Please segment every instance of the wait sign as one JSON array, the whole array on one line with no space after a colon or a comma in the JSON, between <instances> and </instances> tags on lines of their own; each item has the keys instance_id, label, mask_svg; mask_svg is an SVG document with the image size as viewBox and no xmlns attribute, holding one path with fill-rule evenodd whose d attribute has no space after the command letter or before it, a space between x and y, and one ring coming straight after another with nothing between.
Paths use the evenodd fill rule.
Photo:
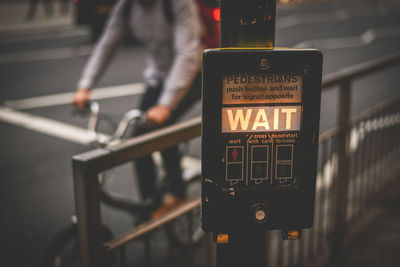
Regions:
<instances>
[{"instance_id":1,"label":"wait sign","mask_svg":"<svg viewBox=\"0 0 400 267\"><path fill-rule=\"evenodd\" d=\"M254 132L277 131L296 131L300 130L301 106L269 106L267 107L251 107L245 108L240 107L222 108L222 132Z\"/></svg>"}]
</instances>

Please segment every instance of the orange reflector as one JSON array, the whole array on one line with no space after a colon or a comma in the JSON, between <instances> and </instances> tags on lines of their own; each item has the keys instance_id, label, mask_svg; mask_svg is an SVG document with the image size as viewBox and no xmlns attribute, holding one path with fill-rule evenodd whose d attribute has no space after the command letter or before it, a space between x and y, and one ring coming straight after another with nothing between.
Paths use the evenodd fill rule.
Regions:
<instances>
[{"instance_id":1,"label":"orange reflector","mask_svg":"<svg viewBox=\"0 0 400 267\"><path fill-rule=\"evenodd\" d=\"M286 239L291 240L296 240L298 239L300 234L299 235L299 231L298 231L292 230L294 231L289 231L288 234L288 238Z\"/></svg>"},{"instance_id":2,"label":"orange reflector","mask_svg":"<svg viewBox=\"0 0 400 267\"><path fill-rule=\"evenodd\" d=\"M217 243L220 244L224 244L229 242L229 235L227 234L218 234L217 237Z\"/></svg>"},{"instance_id":3,"label":"orange reflector","mask_svg":"<svg viewBox=\"0 0 400 267\"><path fill-rule=\"evenodd\" d=\"M220 8L217 8L213 9L213 19L216 21L220 21Z\"/></svg>"}]
</instances>

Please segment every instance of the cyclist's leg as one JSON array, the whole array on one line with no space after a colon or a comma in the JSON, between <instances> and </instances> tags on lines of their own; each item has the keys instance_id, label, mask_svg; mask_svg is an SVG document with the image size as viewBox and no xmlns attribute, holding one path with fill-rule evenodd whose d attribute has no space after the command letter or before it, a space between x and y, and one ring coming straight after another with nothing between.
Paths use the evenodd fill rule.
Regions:
<instances>
[{"instance_id":1,"label":"cyclist's leg","mask_svg":"<svg viewBox=\"0 0 400 267\"><path fill-rule=\"evenodd\" d=\"M172 194L167 194L163 200L163 203L160 208L154 211L151 216L152 218L156 218L164 214L170 210L180 205L185 202L185 192L186 194L185 185L182 175L182 171L180 163L180 155L179 151L178 146L173 146L168 148L161 151L162 156L165 169L166 169L167 177L166 177L169 183L168 191ZM200 99L200 86L201 82L200 77L196 77L195 81L192 86L181 101L177 108L172 112L171 116L166 125L174 123L196 100Z\"/></svg>"},{"instance_id":2,"label":"cyclist's leg","mask_svg":"<svg viewBox=\"0 0 400 267\"><path fill-rule=\"evenodd\" d=\"M166 178L169 183L168 185L168 189L172 194L181 199L185 198L185 186L182 175L182 171L180 163L181 156L179 151L178 146L173 146L168 148L161 151L161 153L163 160L164 166L166 170L167 177Z\"/></svg>"},{"instance_id":3,"label":"cyclist's leg","mask_svg":"<svg viewBox=\"0 0 400 267\"><path fill-rule=\"evenodd\" d=\"M170 184L170 191L179 198L185 198L185 185L183 181L181 165L180 164L180 153L178 148L179 147L175 146L162 151L162 155L164 163L167 173L167 178ZM201 98L201 76L199 73L194 80L191 87L178 106L172 113L171 118L168 123L171 124L177 120L181 116L197 101Z\"/></svg>"},{"instance_id":4,"label":"cyclist's leg","mask_svg":"<svg viewBox=\"0 0 400 267\"><path fill-rule=\"evenodd\" d=\"M134 164L136 171L141 194L143 199L152 198L156 197L156 169L155 164L151 155L151 154L135 160ZM135 130L135 135L139 135L147 133L150 130L143 128L145 127L141 127Z\"/></svg>"},{"instance_id":5,"label":"cyclist's leg","mask_svg":"<svg viewBox=\"0 0 400 267\"><path fill-rule=\"evenodd\" d=\"M156 169L155 164L151 155L147 155L134 161L136 171L138 178L139 185L142 196L143 199L156 197ZM149 108L155 104L159 96L161 89L161 85L159 85L154 87L148 86L145 93L142 98L139 108L144 111L145 111ZM135 128L134 135L136 136L147 133L151 130L145 125L141 125Z\"/></svg>"},{"instance_id":6,"label":"cyclist's leg","mask_svg":"<svg viewBox=\"0 0 400 267\"><path fill-rule=\"evenodd\" d=\"M167 179L170 183L170 191L179 198L184 198L185 194L185 190L182 175L182 171L180 163L180 154L178 146L173 146L161 151L162 156L167 175ZM155 165L151 155L149 155L137 160L135 165L138 173L139 181L143 196L146 197L154 196L156 189L155 179L156 181ZM166 124L167 125L171 124L174 122L201 97L201 76L199 73L194 80L191 87L178 106L172 113L171 117ZM156 87L148 87L142 99L140 107L141 110L145 111L156 103L162 88L162 84L160 84ZM143 129L139 130L138 134L144 134L151 129Z\"/></svg>"}]
</instances>

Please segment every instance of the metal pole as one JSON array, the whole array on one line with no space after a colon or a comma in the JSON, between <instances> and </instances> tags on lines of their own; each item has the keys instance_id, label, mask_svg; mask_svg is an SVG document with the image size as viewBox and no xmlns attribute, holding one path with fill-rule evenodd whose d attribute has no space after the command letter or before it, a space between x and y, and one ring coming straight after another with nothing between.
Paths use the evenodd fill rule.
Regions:
<instances>
[{"instance_id":1,"label":"metal pole","mask_svg":"<svg viewBox=\"0 0 400 267\"><path fill-rule=\"evenodd\" d=\"M351 83L349 80L345 80L340 84L339 99L339 125L341 129L338 146L339 146L338 152L339 156L338 176L336 180L335 193L334 200L335 198L335 236L333 241L333 245L331 258L332 262L335 262L343 266L343 248L347 210L347 204L349 181L349 170L350 150L349 146L350 136L350 130L351 126L350 121L351 89Z\"/></svg>"},{"instance_id":2,"label":"metal pole","mask_svg":"<svg viewBox=\"0 0 400 267\"><path fill-rule=\"evenodd\" d=\"M244 231L229 234L228 241L227 243L223 243L217 244L217 248L216 267L243 267L247 266L256 267L265 267L267 263L267 258L266 254L267 250L266 245L266 234L264 230L249 230L244 229Z\"/></svg>"},{"instance_id":3,"label":"metal pole","mask_svg":"<svg viewBox=\"0 0 400 267\"><path fill-rule=\"evenodd\" d=\"M105 251L103 244L100 207L98 174L89 168L87 163L74 157L73 164L74 187L76 208L78 223L78 228L80 251L80 266L85 267L96 267L105 265Z\"/></svg>"},{"instance_id":4,"label":"metal pole","mask_svg":"<svg viewBox=\"0 0 400 267\"><path fill-rule=\"evenodd\" d=\"M273 48L275 43L275 32L276 0L221 0L221 24L220 41L221 47L234 47L249 48L254 47ZM243 229L242 231L228 234L226 242L217 242L217 246L216 267L237 267L242 266L265 267L267 263L266 234L264 229Z\"/></svg>"},{"instance_id":5,"label":"metal pole","mask_svg":"<svg viewBox=\"0 0 400 267\"><path fill-rule=\"evenodd\" d=\"M221 0L221 24L220 41L221 47L255 47L272 48L275 43L275 28L276 6L276 0Z\"/></svg>"}]
</instances>

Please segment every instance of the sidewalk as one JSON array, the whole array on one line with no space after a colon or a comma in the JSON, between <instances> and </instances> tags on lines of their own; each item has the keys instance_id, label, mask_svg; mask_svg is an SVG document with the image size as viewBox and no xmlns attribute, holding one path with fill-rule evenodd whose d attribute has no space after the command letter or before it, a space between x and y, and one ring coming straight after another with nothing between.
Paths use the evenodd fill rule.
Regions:
<instances>
[{"instance_id":1,"label":"sidewalk","mask_svg":"<svg viewBox=\"0 0 400 267\"><path fill-rule=\"evenodd\" d=\"M377 198L368 208L368 210L361 219L351 226L345 246L345 266L350 267L364 266L373 267L395 267L400 266L400 211L399 207L400 203L400 181L396 181Z\"/></svg>"},{"instance_id":2,"label":"sidewalk","mask_svg":"<svg viewBox=\"0 0 400 267\"><path fill-rule=\"evenodd\" d=\"M16 34L20 34L26 32L34 32L48 31L63 28L69 28L73 26L74 3L70 0L68 12L67 14L61 14L61 1L53 1L53 15L49 18L46 17L42 3L39 4L36 9L36 15L30 22L25 18L29 7L29 0L21 1L9 0L9 1L0 1L0 35L5 36L12 36Z\"/></svg>"}]
</instances>

